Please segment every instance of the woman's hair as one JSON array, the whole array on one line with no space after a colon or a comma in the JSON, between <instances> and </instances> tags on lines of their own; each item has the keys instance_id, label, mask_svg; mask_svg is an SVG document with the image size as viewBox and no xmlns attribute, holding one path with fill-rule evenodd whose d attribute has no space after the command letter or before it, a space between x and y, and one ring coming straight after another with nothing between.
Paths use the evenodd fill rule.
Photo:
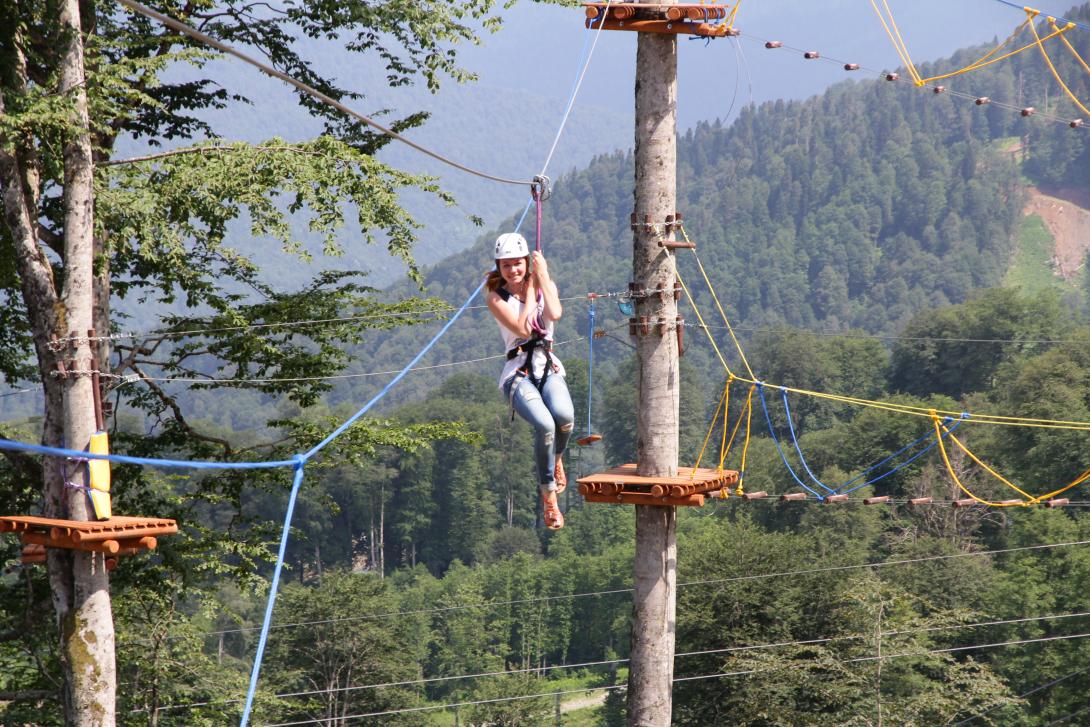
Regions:
<instances>
[{"instance_id":1,"label":"woman's hair","mask_svg":"<svg viewBox=\"0 0 1090 727\"><path fill-rule=\"evenodd\" d=\"M486 292L494 292L504 285L504 281L499 269L499 261L496 261L494 268L488 272L485 284ZM529 270L530 259L528 255L525 259L527 263L527 270Z\"/></svg>"}]
</instances>

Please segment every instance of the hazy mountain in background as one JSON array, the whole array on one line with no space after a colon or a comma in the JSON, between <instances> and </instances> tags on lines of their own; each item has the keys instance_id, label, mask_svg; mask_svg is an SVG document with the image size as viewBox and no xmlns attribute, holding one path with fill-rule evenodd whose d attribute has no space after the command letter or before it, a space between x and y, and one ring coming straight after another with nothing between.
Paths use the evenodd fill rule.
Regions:
<instances>
[{"instance_id":1,"label":"hazy mountain in background","mask_svg":"<svg viewBox=\"0 0 1090 727\"><path fill-rule=\"evenodd\" d=\"M585 31L582 10L523 1L504 13L505 23L500 33L485 36L483 46L462 49L462 64L479 75L478 82L460 85L449 81L436 96L419 87L388 88L381 67L357 63L338 44L309 38L298 41L316 70L367 96L351 105L365 114L392 108L391 119L424 109L432 115L427 123L407 136L464 164L503 177L526 179L541 171L580 69L580 61L595 47L578 96L547 173L554 177L586 164L597 154L631 148L635 33ZM856 62L875 70L896 67L900 62L869 4L855 0L815 3L809 0L783 0L742 6L737 23L745 35L742 39L679 40L679 128L687 129L704 120L730 121L748 104L807 97L846 77L840 62L804 61L797 53L764 50L764 39L777 38L790 47L820 50L827 59ZM425 224L417 254L422 263L432 263L471 244L480 230L469 222L470 215L481 217L490 228L527 202L528 189L487 181L448 167L405 146L393 142L380 157L403 170L438 175L460 204L451 209L416 195L405 201L410 212ZM245 88L252 102L205 116L222 135L255 142L275 136L293 139L312 137L320 128L298 108L289 87L234 59L226 59L204 70L229 88ZM892 3L915 59L920 62L1011 31L1022 19L1020 13L991 0L971 0L952 5L934 0ZM368 269L373 284L388 285L403 271L377 247L352 247L333 267ZM306 276L305 268L279 251L261 250L272 282L293 285ZM239 229L238 247L248 250L264 245Z\"/></svg>"},{"instance_id":2,"label":"hazy mountain in background","mask_svg":"<svg viewBox=\"0 0 1090 727\"><path fill-rule=\"evenodd\" d=\"M527 178L541 171L583 60L597 39L581 90L547 172L555 178L586 166L597 156L631 148L634 33L584 31L582 9L523 2L506 12L503 30L485 37L483 46L463 49L463 65L479 74L479 82L461 85L449 81L436 96L420 88L388 88L381 67L349 61L337 43L300 39L315 67L367 96L351 105L365 114L391 108L386 118L399 118L422 108L432 114L428 122L409 136L464 163L498 175ZM726 128L744 108L775 99L804 99L843 79L872 77L870 71L896 67L899 59L867 2L788 0L744 5L737 21L744 37L711 41L679 39L679 125L684 130L706 120ZM529 190L483 180L442 165L395 142L382 152L384 160L407 171L437 174L460 203L451 209L419 197L406 199L406 206L423 224L417 258L433 264L472 245L483 233L468 220L473 215L483 218L487 231L524 208ZM245 89L252 102L205 115L222 136L257 142L275 136L291 139L311 138L320 129L298 106L287 86L234 59L224 59L199 72L232 89ZM991 0L969 0L951 5L933 0L891 3L915 59L921 61L1007 33L1023 20L1021 12ZM380 246L366 247L346 241L348 253L336 261L318 255L309 267L266 240L255 240L239 225L233 245L258 257L270 283L291 288L310 278L319 266L369 270L372 285L390 285L403 273ZM617 197L616 206L571 214L554 201L549 210L556 219L589 220L587 228L624 226L631 199L631 177L624 166L609 193ZM135 309L120 300L114 309L132 316L120 324L126 330L153 330L158 314L151 306ZM34 393L0 398L3 417L21 416L39 409ZM820 50L826 60L808 61L786 50L765 50L763 42L771 37L791 47ZM971 75L956 87L1000 98L1000 94ZM436 286L434 291L460 303L461 287ZM867 70L848 75L838 61L858 62ZM455 264L457 275L470 275L488 260L466 269L464 259ZM143 153L147 146L132 141L120 147L127 153ZM616 271L629 267L628 257L618 252ZM197 73L187 67L174 71L181 76ZM403 361L392 354L387 363L400 366ZM708 178L693 185L726 183ZM446 276L433 271L433 285Z\"/></svg>"}]
</instances>

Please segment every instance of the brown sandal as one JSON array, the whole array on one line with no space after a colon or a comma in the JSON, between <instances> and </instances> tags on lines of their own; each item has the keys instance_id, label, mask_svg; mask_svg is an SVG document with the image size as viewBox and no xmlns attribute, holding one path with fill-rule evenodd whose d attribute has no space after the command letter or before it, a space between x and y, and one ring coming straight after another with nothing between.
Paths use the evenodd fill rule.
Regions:
<instances>
[{"instance_id":1,"label":"brown sandal","mask_svg":"<svg viewBox=\"0 0 1090 727\"><path fill-rule=\"evenodd\" d=\"M568 483L565 470L563 464L562 459L558 458L556 460L554 472L554 477L556 484L556 492L558 495L563 493L566 489Z\"/></svg>"},{"instance_id":2,"label":"brown sandal","mask_svg":"<svg viewBox=\"0 0 1090 727\"><path fill-rule=\"evenodd\" d=\"M542 498L544 513L544 521L547 528L551 530L560 530L564 525L564 517L559 508L555 490L542 494Z\"/></svg>"}]
</instances>

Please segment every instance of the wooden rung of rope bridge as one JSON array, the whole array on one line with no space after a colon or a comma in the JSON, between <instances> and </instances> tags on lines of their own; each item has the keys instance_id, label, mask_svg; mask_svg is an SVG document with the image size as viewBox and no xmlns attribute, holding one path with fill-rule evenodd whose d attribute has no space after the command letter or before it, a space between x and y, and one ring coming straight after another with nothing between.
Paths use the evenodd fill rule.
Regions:
<instances>
[{"instance_id":1,"label":"wooden rung of rope bridge","mask_svg":"<svg viewBox=\"0 0 1090 727\"><path fill-rule=\"evenodd\" d=\"M724 21L733 10L734 4L713 4L685 3L666 5L626 2L618 3L588 2L583 4L586 9L586 27L594 29L617 30L679 35L692 35L706 37L723 37L739 35L739 31ZM608 17L601 17L608 9Z\"/></svg>"},{"instance_id":2,"label":"wooden rung of rope bridge","mask_svg":"<svg viewBox=\"0 0 1090 727\"><path fill-rule=\"evenodd\" d=\"M705 497L718 493L722 489L738 484L738 471L703 468L679 467L677 475L672 477L662 476L643 477L637 474L637 465L630 463L601 472L578 478L580 492L587 502L665 506L704 506Z\"/></svg>"},{"instance_id":3,"label":"wooden rung of rope bridge","mask_svg":"<svg viewBox=\"0 0 1090 727\"><path fill-rule=\"evenodd\" d=\"M107 557L107 567L111 569L116 563L116 556L136 554L142 550L150 550L157 547L157 536L175 534L178 529L175 521L171 519L143 517L125 517L117 516L101 521L78 521L30 516L1 516L0 521L0 532L19 532L24 546L21 559L24 564L41 563L45 561L46 548L61 548L104 553Z\"/></svg>"}]
</instances>

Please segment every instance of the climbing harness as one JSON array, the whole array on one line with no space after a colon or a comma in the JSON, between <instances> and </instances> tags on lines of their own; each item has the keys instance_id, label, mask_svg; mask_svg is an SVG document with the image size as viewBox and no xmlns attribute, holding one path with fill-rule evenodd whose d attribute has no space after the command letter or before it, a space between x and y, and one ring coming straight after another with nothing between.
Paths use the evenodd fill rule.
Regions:
<instances>
[{"instance_id":1,"label":"climbing harness","mask_svg":"<svg viewBox=\"0 0 1090 727\"><path fill-rule=\"evenodd\" d=\"M521 355L525 356L515 372L515 380L510 387L509 402L511 406L511 416L514 417L514 395L521 378L526 378L541 392L549 374L560 369L552 357L553 343L543 326L533 326L534 331L530 338L518 344L506 352L506 359L510 361ZM533 357L536 350L541 350L545 356L545 364L540 379L535 375L533 369ZM512 297L512 293L503 287L499 287L496 292L505 303ZM537 321L541 316L534 316Z\"/></svg>"}]
</instances>

